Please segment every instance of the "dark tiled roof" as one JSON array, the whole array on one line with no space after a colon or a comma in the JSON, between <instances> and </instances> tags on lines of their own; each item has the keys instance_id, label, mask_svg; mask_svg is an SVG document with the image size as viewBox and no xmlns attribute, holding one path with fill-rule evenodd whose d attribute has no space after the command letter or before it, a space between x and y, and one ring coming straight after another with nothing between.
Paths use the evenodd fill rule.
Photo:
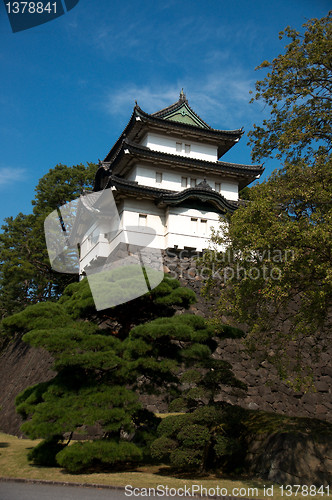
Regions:
<instances>
[{"instance_id":1,"label":"dark tiled roof","mask_svg":"<svg viewBox=\"0 0 332 500\"><path fill-rule=\"evenodd\" d=\"M201 121L206 125L206 129L193 125L185 123L174 121L166 120L163 118L156 115L158 114L149 114L145 112L137 105L136 110L137 114L143 118L147 118L152 122L163 124L165 126L174 126L174 128L181 128L184 130L191 130L196 132L200 132L204 135L211 133L215 135L224 135L230 137L240 138L244 134L243 128L239 129L231 130L225 130L215 129L206 124L187 104L192 113ZM173 105L175 111L177 108L177 102Z\"/></svg>"},{"instance_id":2,"label":"dark tiled roof","mask_svg":"<svg viewBox=\"0 0 332 500\"><path fill-rule=\"evenodd\" d=\"M220 210L224 212L228 211L232 213L237 207L236 203L228 200L217 192L212 190L211 188L209 189L194 187L175 193L169 194L165 194L161 195L157 203L159 205L177 205L184 202L189 199L197 199L203 202L207 202L215 206Z\"/></svg>"},{"instance_id":3,"label":"dark tiled roof","mask_svg":"<svg viewBox=\"0 0 332 500\"><path fill-rule=\"evenodd\" d=\"M144 157L156 159L160 159L166 162L176 163L178 165L188 165L196 169L200 167L205 170L208 169L212 172L236 174L240 174L246 176L255 176L261 174L264 170L263 165L252 165L238 164L220 161L219 160L213 161L204 160L193 158L189 156L178 155L152 150L147 147L135 144L127 140L124 140L122 146L117 155L112 163L111 167L112 171L116 165L117 161L119 161L126 149L133 155L139 155L140 157Z\"/></svg>"},{"instance_id":4,"label":"dark tiled roof","mask_svg":"<svg viewBox=\"0 0 332 500\"><path fill-rule=\"evenodd\" d=\"M150 194L151 196L158 195L158 196L162 193L168 194L170 193L174 193L174 191L157 188L149 186L141 185L137 181L133 181L119 177L115 175L109 175L108 180L107 187L115 186L117 189L122 190L120 189L128 190L132 192Z\"/></svg>"},{"instance_id":5,"label":"dark tiled roof","mask_svg":"<svg viewBox=\"0 0 332 500\"><path fill-rule=\"evenodd\" d=\"M203 177L208 173L232 177L235 177L239 182L240 190L258 177L264 170L263 165L246 165L230 163L217 160L211 161L196 159L188 156L178 155L151 150L150 148L133 143L124 138L111 162L103 162L97 171L95 179L95 190L103 189L107 183L107 178L112 174L124 176L130 171L132 165L131 160L134 158L142 160L154 161L161 165L168 165L189 168L201 173ZM128 151L128 156L125 151Z\"/></svg>"}]
</instances>

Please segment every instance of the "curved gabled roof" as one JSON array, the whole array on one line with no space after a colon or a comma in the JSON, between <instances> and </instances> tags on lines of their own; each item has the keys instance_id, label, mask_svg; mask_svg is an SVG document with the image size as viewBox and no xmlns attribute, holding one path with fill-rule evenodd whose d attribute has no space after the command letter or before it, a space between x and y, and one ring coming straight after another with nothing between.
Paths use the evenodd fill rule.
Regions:
<instances>
[{"instance_id":1,"label":"curved gabled roof","mask_svg":"<svg viewBox=\"0 0 332 500\"><path fill-rule=\"evenodd\" d=\"M222 213L231 212L235 211L238 206L238 202L228 200L219 193L215 191L204 181L203 181L195 187L190 188L177 192L172 191L149 186L141 185L134 181L131 181L113 175L109 176L107 187L111 187L113 186L121 193L136 195L142 195L154 200L157 206L161 206L180 205L191 199L198 200L201 202L209 204L213 206Z\"/></svg>"},{"instance_id":2,"label":"curved gabled roof","mask_svg":"<svg viewBox=\"0 0 332 500\"><path fill-rule=\"evenodd\" d=\"M211 189L211 187L206 188L202 186L198 185L198 186L186 189L182 191L175 193L174 192L169 194L168 193L162 194L157 201L158 206L168 205L166 206L174 205L178 205L192 199L205 203L212 205L220 211L223 212L234 212L238 206L236 202L229 201L223 196L219 193Z\"/></svg>"},{"instance_id":3,"label":"curved gabled roof","mask_svg":"<svg viewBox=\"0 0 332 500\"><path fill-rule=\"evenodd\" d=\"M183 105L183 103L178 107L174 108L174 110L178 111L186 107L199 121L205 125L204 127L196 124L178 120L171 120L169 117L171 114L164 117L160 117L155 114L149 114L144 112L137 104L134 109L139 117L149 119L150 123L161 124L164 126L172 126L180 130L190 132L194 132L203 136L212 137L216 138L222 136L229 139L240 139L244 132L243 128L232 130L227 130L215 129L209 126L190 108L188 104ZM171 106L177 106L178 102Z\"/></svg>"},{"instance_id":4,"label":"curved gabled roof","mask_svg":"<svg viewBox=\"0 0 332 500\"><path fill-rule=\"evenodd\" d=\"M243 173L246 175L257 175L262 173L264 169L261 164L250 165L244 164L237 164L218 160L214 161L199 159L187 156L157 151L141 145L134 144L127 140L125 140L123 144L123 149L129 151L130 153L158 159L164 159L174 163L175 162L180 165L187 165L205 168L232 173Z\"/></svg>"},{"instance_id":5,"label":"curved gabled roof","mask_svg":"<svg viewBox=\"0 0 332 500\"><path fill-rule=\"evenodd\" d=\"M189 105L188 101L182 89L180 94L179 100L175 103L159 111L152 114L151 116L171 120L178 121L181 123L190 123L190 121L196 126L207 129L212 129L206 122L199 117ZM185 117L188 117L186 121Z\"/></svg>"}]
</instances>

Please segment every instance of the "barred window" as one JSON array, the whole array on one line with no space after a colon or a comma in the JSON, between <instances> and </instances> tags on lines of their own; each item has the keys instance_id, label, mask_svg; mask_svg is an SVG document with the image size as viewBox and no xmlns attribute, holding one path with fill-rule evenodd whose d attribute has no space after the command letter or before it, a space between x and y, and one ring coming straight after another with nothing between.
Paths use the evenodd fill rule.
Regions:
<instances>
[{"instance_id":1,"label":"barred window","mask_svg":"<svg viewBox=\"0 0 332 500\"><path fill-rule=\"evenodd\" d=\"M156 172L156 181L157 183L161 183L162 181L162 173L158 172Z\"/></svg>"}]
</instances>

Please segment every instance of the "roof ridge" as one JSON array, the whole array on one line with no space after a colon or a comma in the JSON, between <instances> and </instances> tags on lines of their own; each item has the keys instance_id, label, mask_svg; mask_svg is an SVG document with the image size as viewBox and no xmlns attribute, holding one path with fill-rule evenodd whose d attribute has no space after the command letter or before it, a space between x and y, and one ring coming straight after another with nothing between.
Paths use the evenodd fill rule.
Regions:
<instances>
[{"instance_id":1,"label":"roof ridge","mask_svg":"<svg viewBox=\"0 0 332 500\"><path fill-rule=\"evenodd\" d=\"M175 108L181 104L182 106L182 103L188 103L188 100L182 89L180 93L178 101L170 105L165 107L160 110L150 114L152 115L150 116L158 116L165 113L166 111L173 110L170 108Z\"/></svg>"},{"instance_id":2,"label":"roof ridge","mask_svg":"<svg viewBox=\"0 0 332 500\"><path fill-rule=\"evenodd\" d=\"M176 110L185 104L193 115L208 129L212 129L212 127L205 122L191 107L186 96L183 91L182 87L178 101L158 111L151 114L150 115L150 116L154 116L159 118L163 118L166 115Z\"/></svg>"}]
</instances>

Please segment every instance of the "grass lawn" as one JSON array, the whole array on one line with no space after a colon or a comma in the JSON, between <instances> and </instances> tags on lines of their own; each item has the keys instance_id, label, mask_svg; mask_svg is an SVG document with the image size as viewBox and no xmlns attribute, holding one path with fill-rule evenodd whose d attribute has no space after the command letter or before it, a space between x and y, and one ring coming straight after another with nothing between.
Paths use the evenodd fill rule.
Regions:
<instances>
[{"instance_id":1,"label":"grass lawn","mask_svg":"<svg viewBox=\"0 0 332 500\"><path fill-rule=\"evenodd\" d=\"M75 475L66 473L60 468L41 467L29 464L27 458L27 452L39 442L26 439L20 439L14 436L0 433L0 478L22 478L36 480L44 480L86 484L84 483L104 485L121 486L131 485L140 488L152 488L161 485L177 489L185 486L198 485L204 488L226 488L230 496L234 488L244 488L241 497L260 498L272 498L264 495L263 487L272 485L257 479L249 479L233 480L214 475L202 478L168 477L166 467L150 466L141 467L129 472L100 473L82 474ZM289 497L281 497L279 485L274 484L274 490L273 499L278 500ZM295 498L303 498L300 494ZM255 489L248 492L249 488Z\"/></svg>"}]
</instances>

